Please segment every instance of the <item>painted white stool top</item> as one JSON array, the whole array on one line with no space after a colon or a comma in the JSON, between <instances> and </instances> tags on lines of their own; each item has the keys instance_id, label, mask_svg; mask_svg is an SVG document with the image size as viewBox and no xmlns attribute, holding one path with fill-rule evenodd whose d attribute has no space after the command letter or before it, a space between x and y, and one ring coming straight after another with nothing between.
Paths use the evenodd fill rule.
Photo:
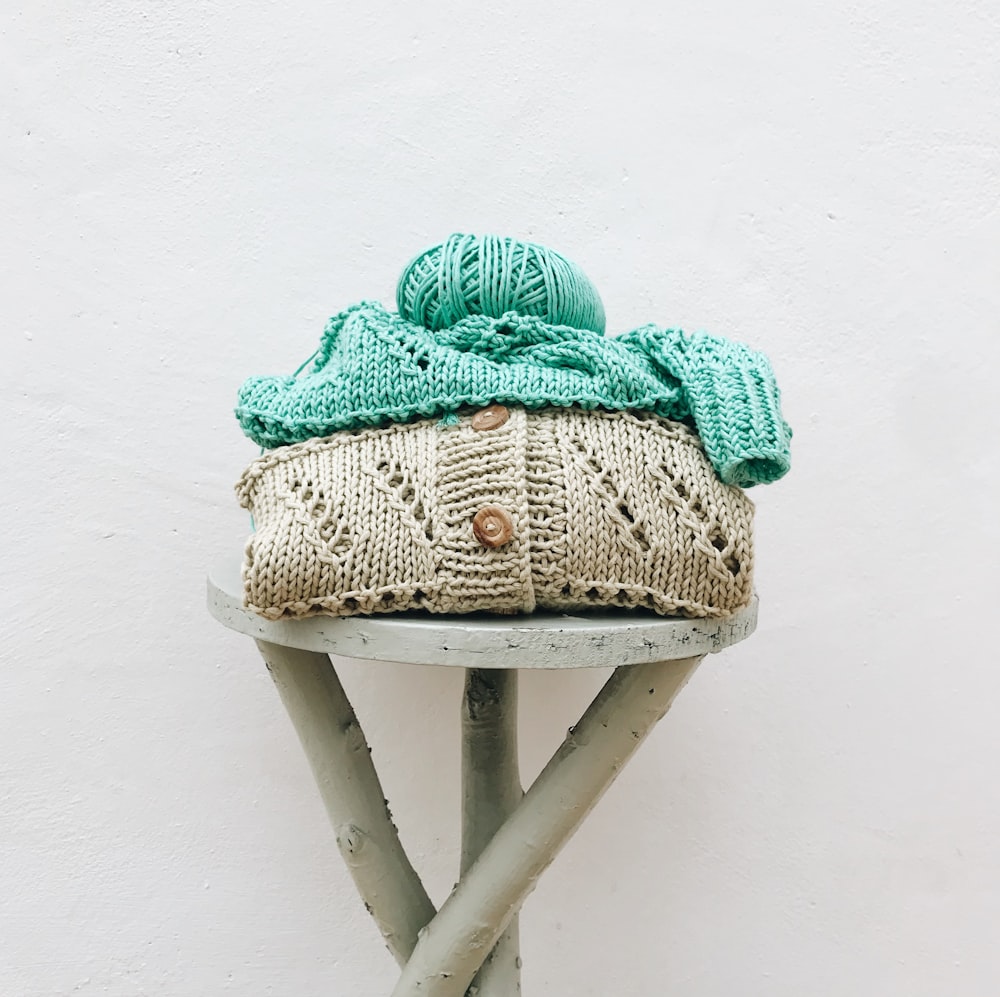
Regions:
<instances>
[{"instance_id":1,"label":"painted white stool top","mask_svg":"<svg viewBox=\"0 0 1000 997\"><path fill-rule=\"evenodd\" d=\"M361 659L480 668L541 668L554 669L611 666L677 659L717 652L750 636L756 628L758 602L756 595L748 607L722 620L659 617L650 611L590 612L583 614L536 613L516 616L446 615L412 612L367 616L338 617L319 616L298 620L268 620L244 608L239 562L231 560L208 573L208 609L225 626L240 633L279 645Z\"/></svg>"}]
</instances>

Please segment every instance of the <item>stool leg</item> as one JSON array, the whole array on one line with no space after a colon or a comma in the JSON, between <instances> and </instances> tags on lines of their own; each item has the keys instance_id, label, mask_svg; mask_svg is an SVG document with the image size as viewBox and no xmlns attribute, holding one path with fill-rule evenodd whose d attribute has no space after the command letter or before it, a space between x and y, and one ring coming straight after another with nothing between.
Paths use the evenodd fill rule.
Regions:
<instances>
[{"instance_id":1,"label":"stool leg","mask_svg":"<svg viewBox=\"0 0 1000 997\"><path fill-rule=\"evenodd\" d=\"M403 966L414 949L419 931L433 918L436 910L403 850L358 720L328 655L256 641L306 753L336 835L337 843L366 906L375 920L392 955Z\"/></svg>"},{"instance_id":2,"label":"stool leg","mask_svg":"<svg viewBox=\"0 0 1000 997\"><path fill-rule=\"evenodd\" d=\"M463 792L461 874L465 874L524 795L520 782L517 749L517 670L466 669L462 716L462 776ZM514 997L521 993L518 924L515 914L495 945L467 991L467 997Z\"/></svg>"},{"instance_id":3,"label":"stool leg","mask_svg":"<svg viewBox=\"0 0 1000 997\"><path fill-rule=\"evenodd\" d=\"M479 858L423 932L392 993L392 997L462 997L486 955L490 951L543 872L602 795L652 727L661 718L700 661L702 657L618 667L532 786L522 801L482 851Z\"/></svg>"}]
</instances>

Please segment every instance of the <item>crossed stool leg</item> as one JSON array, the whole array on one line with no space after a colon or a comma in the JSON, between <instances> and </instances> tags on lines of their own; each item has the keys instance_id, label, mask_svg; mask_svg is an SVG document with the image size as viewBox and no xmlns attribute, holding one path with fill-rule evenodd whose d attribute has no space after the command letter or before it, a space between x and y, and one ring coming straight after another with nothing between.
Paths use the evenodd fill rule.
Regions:
<instances>
[{"instance_id":1,"label":"crossed stool leg","mask_svg":"<svg viewBox=\"0 0 1000 997\"><path fill-rule=\"evenodd\" d=\"M328 655L257 640L258 645L306 752L342 853L361 896L402 971L391 997L516 997L520 989L517 913L541 874L578 827L656 722L663 716L704 655L618 667L526 793L522 794L517 765L516 710L517 670L467 668L463 709L463 799L461 880L437 912L402 847L360 725Z\"/></svg>"}]
</instances>

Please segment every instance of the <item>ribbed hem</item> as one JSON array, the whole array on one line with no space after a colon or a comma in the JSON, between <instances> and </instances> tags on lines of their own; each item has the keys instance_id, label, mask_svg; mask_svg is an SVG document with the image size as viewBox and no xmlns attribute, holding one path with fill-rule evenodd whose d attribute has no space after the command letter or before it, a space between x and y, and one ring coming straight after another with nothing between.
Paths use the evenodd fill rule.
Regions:
<instances>
[{"instance_id":1,"label":"ribbed hem","mask_svg":"<svg viewBox=\"0 0 1000 997\"><path fill-rule=\"evenodd\" d=\"M789 471L791 428L781 415L779 390L767 356L742 344L703 334L689 334L672 330L657 330L650 328L633 333L653 359L679 381L705 450L723 482L745 488L775 481Z\"/></svg>"}]
</instances>

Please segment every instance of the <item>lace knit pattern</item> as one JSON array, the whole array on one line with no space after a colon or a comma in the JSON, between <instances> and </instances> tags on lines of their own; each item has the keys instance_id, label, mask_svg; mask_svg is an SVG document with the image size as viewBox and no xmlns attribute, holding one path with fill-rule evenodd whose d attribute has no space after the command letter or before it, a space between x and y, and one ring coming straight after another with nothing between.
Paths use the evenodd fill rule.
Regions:
<instances>
[{"instance_id":1,"label":"lace knit pattern","mask_svg":"<svg viewBox=\"0 0 1000 997\"><path fill-rule=\"evenodd\" d=\"M275 450L252 462L237 485L238 500L253 513L257 526L246 547L243 571L246 606L268 618L391 612L417 608L438 613L496 612L527 613L537 608L568 610L601 606L646 607L665 615L719 618L747 605L753 593L752 504L742 491L719 481L697 437L687 426L655 415L553 408L536 411L515 407L504 424L485 432L474 429L467 411L450 426L431 420L349 431ZM473 530L473 516L486 505L502 508L512 523L511 540L493 549L480 544Z\"/></svg>"},{"instance_id":2,"label":"lace knit pattern","mask_svg":"<svg viewBox=\"0 0 1000 997\"><path fill-rule=\"evenodd\" d=\"M767 357L743 345L706 334L690 334L650 326L612 338L584 329L549 325L540 318L509 313L499 319L475 314L437 332L411 323L375 303L361 303L330 319L312 365L301 377L257 377L247 380L240 390L236 415L246 435L263 447L282 446L329 435L337 431L438 416L450 417L463 405L484 405L494 401L532 407L577 405L585 409L642 410L673 420L693 419L711 464L725 483L744 487L776 480L789 470L790 428L781 415L778 388Z\"/></svg>"}]
</instances>

